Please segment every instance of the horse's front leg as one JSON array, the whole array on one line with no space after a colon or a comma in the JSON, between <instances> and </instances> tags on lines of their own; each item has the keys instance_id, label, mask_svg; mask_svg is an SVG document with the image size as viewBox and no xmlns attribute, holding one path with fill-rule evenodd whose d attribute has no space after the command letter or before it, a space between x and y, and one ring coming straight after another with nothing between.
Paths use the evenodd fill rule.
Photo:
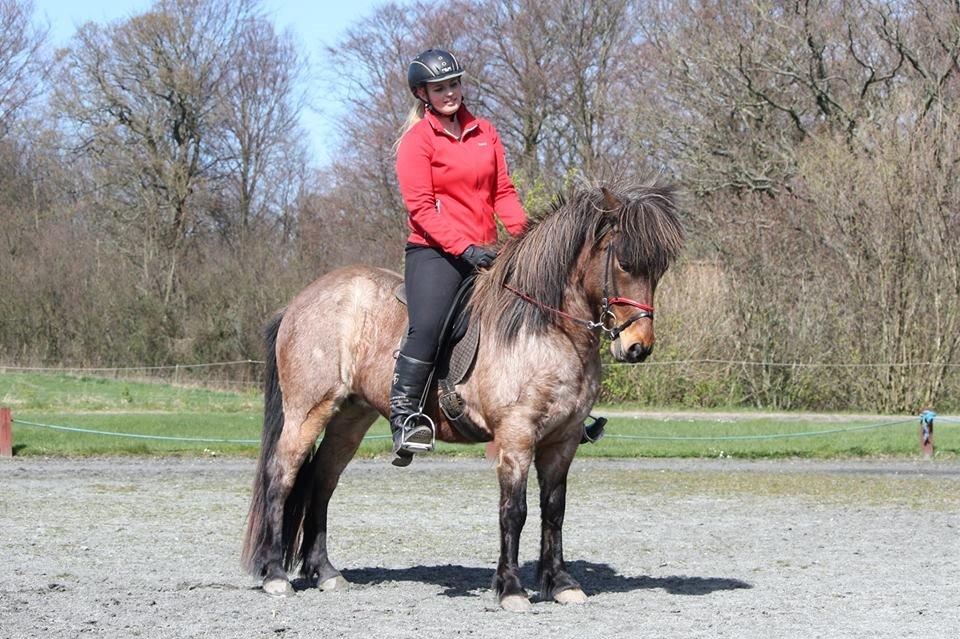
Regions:
<instances>
[{"instance_id":1,"label":"horse's front leg","mask_svg":"<svg viewBox=\"0 0 960 639\"><path fill-rule=\"evenodd\" d=\"M568 572L563 559L562 530L565 512L566 484L569 467L577 448L577 439L569 439L537 448L535 462L539 479L542 529L538 577L541 598L552 598L561 603L582 603L586 601L586 597L579 584Z\"/></svg>"},{"instance_id":2,"label":"horse's front leg","mask_svg":"<svg viewBox=\"0 0 960 639\"><path fill-rule=\"evenodd\" d=\"M493 584L493 588L503 608L515 612L524 612L530 610L531 606L528 596L521 583L518 559L520 536L527 516L526 489L528 473L532 456L532 446L518 445L512 441L510 446L501 442L497 471L501 491L499 513L501 543L499 561Z\"/></svg>"}]
</instances>

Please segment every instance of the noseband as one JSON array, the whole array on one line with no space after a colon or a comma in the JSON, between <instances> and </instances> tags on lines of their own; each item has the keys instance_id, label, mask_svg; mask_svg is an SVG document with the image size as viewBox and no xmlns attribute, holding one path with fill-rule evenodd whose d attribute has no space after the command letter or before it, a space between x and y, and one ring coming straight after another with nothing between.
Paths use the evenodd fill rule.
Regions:
<instances>
[{"instance_id":1,"label":"noseband","mask_svg":"<svg viewBox=\"0 0 960 639\"><path fill-rule=\"evenodd\" d=\"M638 320L646 318L654 319L654 307L624 297L616 296L616 287L614 281L613 296L610 295L611 267L613 257L612 244L608 244L606 251L605 264L603 280L603 296L601 303L599 321L595 321L579 318L544 304L524 293L507 284L502 286L525 301L545 310L565 318L594 332L599 331L611 341L617 340L621 333ZM616 317L612 310L614 305L623 305L637 308L638 312L622 323L616 326Z\"/></svg>"},{"instance_id":2,"label":"noseband","mask_svg":"<svg viewBox=\"0 0 960 639\"><path fill-rule=\"evenodd\" d=\"M628 298L616 296L616 284L613 280L614 296L610 296L609 286L612 280L610 276L613 256L613 244L607 244L603 286L604 296L601 303L601 313L600 317L601 327L611 341L617 339L621 333L639 319L649 318L653 321L654 311L653 307ZM624 305L637 308L638 312L634 314L624 322L617 326L608 327L607 320L617 321L612 309L613 305Z\"/></svg>"}]
</instances>

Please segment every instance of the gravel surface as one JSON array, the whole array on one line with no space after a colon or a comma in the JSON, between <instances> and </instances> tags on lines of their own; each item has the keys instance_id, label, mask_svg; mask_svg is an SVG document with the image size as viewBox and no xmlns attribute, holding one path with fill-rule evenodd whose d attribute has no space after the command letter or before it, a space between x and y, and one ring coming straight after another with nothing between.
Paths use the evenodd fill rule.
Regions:
<instances>
[{"instance_id":1,"label":"gravel surface","mask_svg":"<svg viewBox=\"0 0 960 639\"><path fill-rule=\"evenodd\" d=\"M483 460L419 457L409 469L395 469L385 459L355 462L347 469L331 506L330 556L353 586L335 594L303 589L291 599L268 598L237 566L253 464L249 459L164 459L0 460L0 637L575 637L579 639L614 637L957 637L960 619L960 462L878 461L577 460L571 470L565 535L567 563L590 597L587 605L566 607L534 597L533 612L519 615L501 611L488 591L498 554L497 495L494 473ZM539 521L536 483L531 481L528 521L521 548L525 585L534 590Z\"/></svg>"}]
</instances>

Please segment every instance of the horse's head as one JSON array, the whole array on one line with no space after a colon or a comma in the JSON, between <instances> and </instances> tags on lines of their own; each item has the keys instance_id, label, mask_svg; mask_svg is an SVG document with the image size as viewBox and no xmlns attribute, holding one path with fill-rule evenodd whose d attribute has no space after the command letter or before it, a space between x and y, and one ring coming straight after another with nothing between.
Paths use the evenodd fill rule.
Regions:
<instances>
[{"instance_id":1,"label":"horse's head","mask_svg":"<svg viewBox=\"0 0 960 639\"><path fill-rule=\"evenodd\" d=\"M600 312L604 330L611 339L611 353L618 362L636 363L643 361L652 351L655 339L653 300L658 282L679 253L683 243L683 231L675 213L674 192L669 188L653 186L636 188L624 192L619 196L606 188L601 189L606 210L605 225L607 230L599 234L600 241L596 244L588 277L598 286L591 296L600 300Z\"/></svg>"},{"instance_id":2,"label":"horse's head","mask_svg":"<svg viewBox=\"0 0 960 639\"><path fill-rule=\"evenodd\" d=\"M539 334L565 324L585 339L603 334L611 339L613 356L619 361L640 362L651 352L654 340L652 303L657 283L683 246L683 232L675 213L674 194L670 187L655 185L620 185L599 189L589 185L576 189L569 198L558 198L551 210L530 226L524 235L506 244L490 272L480 275L472 302L477 317L486 317L500 342L510 343L523 333Z\"/></svg>"}]
</instances>

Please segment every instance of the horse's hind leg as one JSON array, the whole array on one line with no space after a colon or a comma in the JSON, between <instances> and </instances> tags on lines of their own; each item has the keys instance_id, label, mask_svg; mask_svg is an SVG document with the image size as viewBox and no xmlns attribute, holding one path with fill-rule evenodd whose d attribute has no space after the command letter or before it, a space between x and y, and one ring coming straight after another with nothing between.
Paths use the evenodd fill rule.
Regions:
<instances>
[{"instance_id":1,"label":"horse's hind leg","mask_svg":"<svg viewBox=\"0 0 960 639\"><path fill-rule=\"evenodd\" d=\"M369 426L376 420L378 413L367 405L349 398L339 412L332 418L325 431L324 436L312 462L313 470L313 492L308 509L304 516L303 543L300 551L304 559L300 575L314 582L322 590L335 590L348 586L347 582L329 560L327 549L327 522L328 504L343 471L356 452Z\"/></svg>"},{"instance_id":2,"label":"horse's hind leg","mask_svg":"<svg viewBox=\"0 0 960 639\"><path fill-rule=\"evenodd\" d=\"M299 522L296 513L300 504L294 503L297 499L292 499L288 502L304 461L329 420L337 408L338 398L330 397L320 402L304 415L293 413L284 415L284 423L273 460L268 469L270 478L267 496L267 520L269 540L269 550L263 570L263 591L275 596L288 596L294 593L288 579L284 565L284 537L294 534Z\"/></svg>"},{"instance_id":3,"label":"horse's hind leg","mask_svg":"<svg viewBox=\"0 0 960 639\"><path fill-rule=\"evenodd\" d=\"M539 479L542 528L540 559L538 567L538 580L540 584L540 596L545 599L551 597L561 603L582 603L586 601L586 597L579 584L567 571L563 558L562 529L565 512L566 487L568 470L577 447L577 439L568 439L537 448L535 463Z\"/></svg>"}]
</instances>

